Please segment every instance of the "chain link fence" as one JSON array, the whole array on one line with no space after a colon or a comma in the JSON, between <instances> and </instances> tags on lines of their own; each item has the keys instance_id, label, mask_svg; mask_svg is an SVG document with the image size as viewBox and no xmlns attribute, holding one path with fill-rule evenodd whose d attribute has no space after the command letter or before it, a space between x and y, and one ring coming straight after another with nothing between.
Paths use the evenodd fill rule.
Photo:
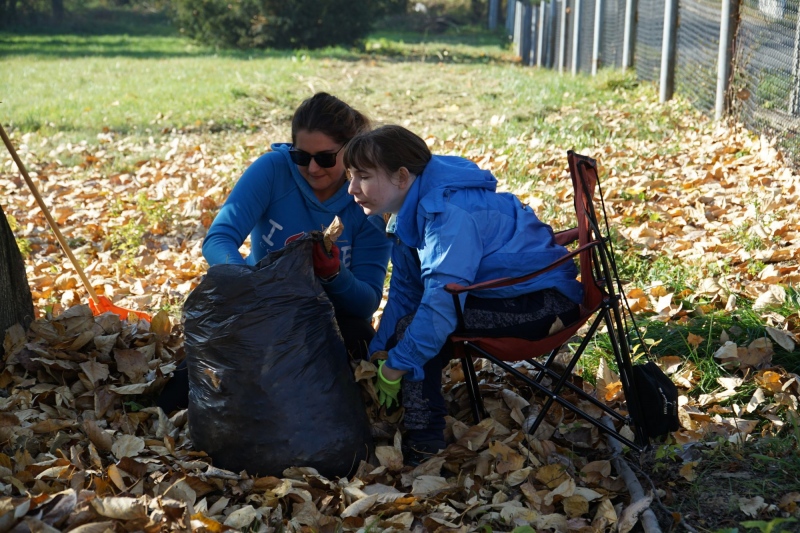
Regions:
<instances>
[{"instance_id":1,"label":"chain link fence","mask_svg":"<svg viewBox=\"0 0 800 533\"><path fill-rule=\"evenodd\" d=\"M739 30L737 38L732 96L734 114L752 131L759 131L776 138L778 144L796 163L800 163L800 86L799 73L800 21L798 17L798 0L748 0L740 6Z\"/></svg>"},{"instance_id":2,"label":"chain link fence","mask_svg":"<svg viewBox=\"0 0 800 533\"><path fill-rule=\"evenodd\" d=\"M527 50L532 63L561 71L591 74L598 68L633 68L639 79L662 84L661 99L671 98L673 89L703 112L716 118L729 117L744 124L751 130L774 138L784 153L798 165L800 161L800 17L798 11L799 0L550 0L527 11L537 23L530 24L533 51ZM665 28L667 7L678 10L676 27Z\"/></svg>"},{"instance_id":3,"label":"chain link fence","mask_svg":"<svg viewBox=\"0 0 800 533\"><path fill-rule=\"evenodd\" d=\"M624 28L625 0L601 0L602 6L600 10L601 21L599 25L600 45L598 61L598 68L621 68L623 63Z\"/></svg>"},{"instance_id":4,"label":"chain link fence","mask_svg":"<svg viewBox=\"0 0 800 533\"><path fill-rule=\"evenodd\" d=\"M679 8L680 23L677 29L677 37L675 71L675 89L706 114L713 113L715 108L716 85L722 0L683 0Z\"/></svg>"},{"instance_id":5,"label":"chain link fence","mask_svg":"<svg viewBox=\"0 0 800 533\"><path fill-rule=\"evenodd\" d=\"M587 74L592 74L593 45L594 41L595 17L596 2L592 0L575 0L580 3L579 18L579 36L577 52L576 70Z\"/></svg>"},{"instance_id":6,"label":"chain link fence","mask_svg":"<svg viewBox=\"0 0 800 533\"><path fill-rule=\"evenodd\" d=\"M665 4L664 0L639 0L635 33L634 65L638 79L655 82L659 81L659 75L661 63Z\"/></svg>"}]
</instances>

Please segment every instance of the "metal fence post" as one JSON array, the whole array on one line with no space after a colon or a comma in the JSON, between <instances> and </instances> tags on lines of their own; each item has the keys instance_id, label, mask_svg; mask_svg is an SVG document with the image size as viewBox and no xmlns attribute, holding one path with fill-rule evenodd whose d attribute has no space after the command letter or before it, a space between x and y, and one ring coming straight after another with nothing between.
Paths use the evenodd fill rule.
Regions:
<instances>
[{"instance_id":1,"label":"metal fence post","mask_svg":"<svg viewBox=\"0 0 800 533\"><path fill-rule=\"evenodd\" d=\"M660 73L660 102L665 102L673 97L674 91L674 83L675 57L677 33L678 5L678 0L666 0L665 7L662 47L662 53Z\"/></svg>"},{"instance_id":2,"label":"metal fence post","mask_svg":"<svg viewBox=\"0 0 800 533\"><path fill-rule=\"evenodd\" d=\"M623 71L633 66L634 49L635 41L634 35L637 4L636 0L626 0L625 7L624 30L623 37L623 46L622 69Z\"/></svg>"},{"instance_id":3,"label":"metal fence post","mask_svg":"<svg viewBox=\"0 0 800 533\"><path fill-rule=\"evenodd\" d=\"M488 13L488 29L494 31L497 27L499 16L500 0L489 0Z\"/></svg>"},{"instance_id":4,"label":"metal fence post","mask_svg":"<svg viewBox=\"0 0 800 533\"><path fill-rule=\"evenodd\" d=\"M597 74L600 52L601 39L603 4L603 0L595 0L595 14L594 25L593 42L591 64L591 75L594 76Z\"/></svg>"},{"instance_id":5,"label":"metal fence post","mask_svg":"<svg viewBox=\"0 0 800 533\"><path fill-rule=\"evenodd\" d=\"M515 0L508 0L507 3L506 15L506 19L505 24L508 35L513 35L514 31L515 24L516 4Z\"/></svg>"},{"instance_id":6,"label":"metal fence post","mask_svg":"<svg viewBox=\"0 0 800 533\"><path fill-rule=\"evenodd\" d=\"M793 80L793 86L790 98L790 113L794 115L800 114L800 13L798 13L798 20L795 31L793 57L793 66L792 70Z\"/></svg>"},{"instance_id":7,"label":"metal fence post","mask_svg":"<svg viewBox=\"0 0 800 533\"><path fill-rule=\"evenodd\" d=\"M531 2L528 7L530 16L529 15L528 33L530 44L530 52L528 56L528 66L536 66L538 35L537 31L538 27L538 13L539 15L538 7Z\"/></svg>"},{"instance_id":8,"label":"metal fence post","mask_svg":"<svg viewBox=\"0 0 800 533\"><path fill-rule=\"evenodd\" d=\"M513 33L512 41L514 45L514 52L517 57L522 57L522 20L523 4L521 0L517 0L513 3L515 4L515 9Z\"/></svg>"},{"instance_id":9,"label":"metal fence post","mask_svg":"<svg viewBox=\"0 0 800 533\"><path fill-rule=\"evenodd\" d=\"M726 95L728 94L731 72L731 68L733 61L733 50L734 36L736 32L736 24L738 20L738 0L722 0L717 77L715 109L715 120L720 120L725 114L727 104Z\"/></svg>"},{"instance_id":10,"label":"metal fence post","mask_svg":"<svg viewBox=\"0 0 800 533\"><path fill-rule=\"evenodd\" d=\"M557 15L559 8L558 8L560 0L550 0L550 4L548 10L548 15L549 19L547 23L547 47L546 66L549 68L554 69L558 68L556 64L558 55L557 27L559 16Z\"/></svg>"},{"instance_id":11,"label":"metal fence post","mask_svg":"<svg viewBox=\"0 0 800 533\"><path fill-rule=\"evenodd\" d=\"M557 0L561 2L560 11L559 37L558 66L558 70L559 74L563 74L566 52L566 26L567 4L567 0Z\"/></svg>"},{"instance_id":12,"label":"metal fence post","mask_svg":"<svg viewBox=\"0 0 800 533\"><path fill-rule=\"evenodd\" d=\"M537 40L536 61L537 66L542 67L544 58L545 28L546 2L543 0L539 4L538 9L539 13L538 18Z\"/></svg>"},{"instance_id":13,"label":"metal fence post","mask_svg":"<svg viewBox=\"0 0 800 533\"><path fill-rule=\"evenodd\" d=\"M580 42L580 29L581 7L582 0L574 0L574 15L572 21L573 34L572 51L572 60L571 71L572 75L577 75L578 71L579 48Z\"/></svg>"}]
</instances>

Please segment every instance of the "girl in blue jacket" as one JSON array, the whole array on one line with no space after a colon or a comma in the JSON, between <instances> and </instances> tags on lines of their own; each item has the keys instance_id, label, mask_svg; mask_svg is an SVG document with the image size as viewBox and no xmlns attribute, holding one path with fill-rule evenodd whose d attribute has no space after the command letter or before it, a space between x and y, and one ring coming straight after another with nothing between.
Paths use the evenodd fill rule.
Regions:
<instances>
[{"instance_id":1,"label":"girl in blue jacket","mask_svg":"<svg viewBox=\"0 0 800 533\"><path fill-rule=\"evenodd\" d=\"M292 143L271 144L272 150L258 158L242 175L211 225L203 243L202 253L210 265L224 263L255 264L270 252L283 248L287 242L307 232L325 229L338 214L345 228L328 255L319 242L315 244L313 254L314 270L333 305L337 321L348 351L357 359L368 355L366 348L375 333L371 324L372 316L380 304L391 246L384 233L385 224L380 217L368 217L354 202L348 193L342 148L356 134L370 128L369 120L361 113L332 95L322 92L304 100L292 117ZM166 412L186 405L188 394L188 382L184 366L179 368L158 402ZM249 234L251 254L245 259L238 251Z\"/></svg>"},{"instance_id":2,"label":"girl in blue jacket","mask_svg":"<svg viewBox=\"0 0 800 533\"><path fill-rule=\"evenodd\" d=\"M407 462L414 462L445 447L444 433L446 409L441 390L441 372L450 357L445 342L457 325L452 296L443 289L449 283L469 285L502 277L518 276L543 268L568 252L556 243L552 228L539 220L531 209L509 193L498 193L493 175L461 157L432 155L423 139L399 126L389 125L355 136L344 150L344 163L350 175L349 191L366 215L390 215L386 230L394 239L389 297L376 335L369 347L370 353L389 351L379 365L377 385L380 402L388 407L397 403L401 388L405 417ZM519 285L482 291L481 296L468 295L462 299L465 324L469 330L488 331L533 339L544 338L559 319L564 326L577 320L583 295L574 262L569 262Z\"/></svg>"}]
</instances>

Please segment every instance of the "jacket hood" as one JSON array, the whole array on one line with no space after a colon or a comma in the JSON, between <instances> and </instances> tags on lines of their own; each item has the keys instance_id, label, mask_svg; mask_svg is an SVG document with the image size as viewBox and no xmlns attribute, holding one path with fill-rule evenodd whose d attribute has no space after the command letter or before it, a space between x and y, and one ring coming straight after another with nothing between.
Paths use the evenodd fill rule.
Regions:
<instances>
[{"instance_id":1,"label":"jacket hood","mask_svg":"<svg viewBox=\"0 0 800 533\"><path fill-rule=\"evenodd\" d=\"M440 156L434 155L423 171L412 185L396 218L393 231L405 244L420 249L424 241L424 221L427 216L443 212L450 194L454 191L468 189L481 189L492 192L496 191L497 181L490 171L481 169L474 163L461 157L453 156Z\"/></svg>"},{"instance_id":2,"label":"jacket hood","mask_svg":"<svg viewBox=\"0 0 800 533\"><path fill-rule=\"evenodd\" d=\"M308 205L322 212L339 213L355 200L347 191L348 187L346 181L340 189L330 198L324 202L320 202L311 187L305 179L299 172L296 165L292 161L288 151L292 145L291 143L273 143L270 148L275 152L282 154L288 165L292 178L306 200Z\"/></svg>"}]
</instances>

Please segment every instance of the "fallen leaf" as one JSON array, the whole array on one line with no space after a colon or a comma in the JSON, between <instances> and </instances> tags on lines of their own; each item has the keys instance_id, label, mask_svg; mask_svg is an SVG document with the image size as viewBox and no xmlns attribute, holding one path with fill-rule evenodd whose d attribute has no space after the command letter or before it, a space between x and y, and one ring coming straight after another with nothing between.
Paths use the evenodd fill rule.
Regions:
<instances>
[{"instance_id":1,"label":"fallen leaf","mask_svg":"<svg viewBox=\"0 0 800 533\"><path fill-rule=\"evenodd\" d=\"M738 507L744 514L750 517L755 517L768 506L762 496L756 496L751 498L744 498L740 497L738 501Z\"/></svg>"},{"instance_id":2,"label":"fallen leaf","mask_svg":"<svg viewBox=\"0 0 800 533\"><path fill-rule=\"evenodd\" d=\"M625 508L620 516L617 529L618 533L627 533L632 530L638 521L641 513L648 509L652 501L653 497L650 493L648 495L634 502L626 507Z\"/></svg>"},{"instance_id":3,"label":"fallen leaf","mask_svg":"<svg viewBox=\"0 0 800 533\"><path fill-rule=\"evenodd\" d=\"M145 518L147 515L146 508L139 499L130 497L105 497L103 498L95 498L90 500L90 504L99 515L118 520L131 520L139 518Z\"/></svg>"},{"instance_id":4,"label":"fallen leaf","mask_svg":"<svg viewBox=\"0 0 800 533\"><path fill-rule=\"evenodd\" d=\"M144 442L141 438L131 435L123 435L117 439L112 446L111 451L118 460L124 457L134 457L145 448Z\"/></svg>"}]
</instances>

